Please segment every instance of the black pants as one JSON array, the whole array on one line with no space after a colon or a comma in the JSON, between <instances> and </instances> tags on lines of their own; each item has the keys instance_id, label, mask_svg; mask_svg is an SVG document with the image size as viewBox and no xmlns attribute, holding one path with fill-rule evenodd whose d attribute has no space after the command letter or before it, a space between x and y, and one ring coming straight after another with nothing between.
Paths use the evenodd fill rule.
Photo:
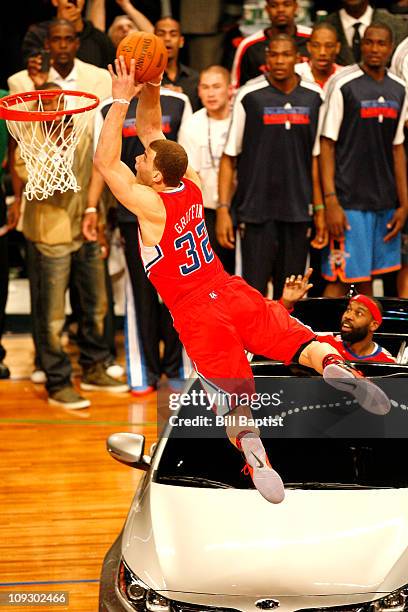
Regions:
<instances>
[{"instance_id":1,"label":"black pants","mask_svg":"<svg viewBox=\"0 0 408 612\"><path fill-rule=\"evenodd\" d=\"M205 215L205 220L210 242L212 248L221 261L226 271L230 274L235 274L235 249L228 249L221 246L217 240L215 231L216 215L216 211L212 209L206 208L204 209Z\"/></svg>"},{"instance_id":2,"label":"black pants","mask_svg":"<svg viewBox=\"0 0 408 612\"><path fill-rule=\"evenodd\" d=\"M183 363L182 346L167 307L160 301L156 290L146 276L138 247L138 223L127 222L119 224L121 234L124 241L125 254L131 290L131 296L127 292L126 307L126 322L125 326L128 385L135 390L140 390L150 385L156 385L163 372L169 378L183 378ZM160 341L164 341L164 353L161 360L160 356Z\"/></svg>"},{"instance_id":3,"label":"black pants","mask_svg":"<svg viewBox=\"0 0 408 612\"><path fill-rule=\"evenodd\" d=\"M277 300L281 297L286 277L292 274L304 274L309 249L310 231L310 223L294 223L271 221L262 224L246 224L240 227L242 259L242 276L249 284L257 289L265 296L268 282L271 278L273 285L273 298Z\"/></svg>"},{"instance_id":4,"label":"black pants","mask_svg":"<svg viewBox=\"0 0 408 612\"><path fill-rule=\"evenodd\" d=\"M8 280L9 272L8 249L8 243L7 234L0 237L0 362L4 360L6 352L1 343L2 336L4 332L5 322L5 313L8 294ZM0 188L0 228L6 223L6 206L3 192Z\"/></svg>"}]
</instances>

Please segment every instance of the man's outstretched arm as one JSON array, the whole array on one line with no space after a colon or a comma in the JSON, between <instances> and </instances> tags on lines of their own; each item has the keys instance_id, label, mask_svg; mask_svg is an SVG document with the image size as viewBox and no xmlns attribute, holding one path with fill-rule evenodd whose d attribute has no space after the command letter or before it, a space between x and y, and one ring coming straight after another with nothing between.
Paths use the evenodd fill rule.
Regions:
<instances>
[{"instance_id":1,"label":"man's outstretched arm","mask_svg":"<svg viewBox=\"0 0 408 612\"><path fill-rule=\"evenodd\" d=\"M128 73L123 57L115 61L116 75L110 64L108 68L112 79L112 96L114 100L105 118L94 157L94 165L100 173L117 199L132 212L139 216L150 217L156 214L156 210L162 202L159 197L151 188L137 183L134 173L121 160L122 138L122 127L127 113L129 101L145 86L141 84L135 85L134 79L135 73L135 61L131 59L131 67Z\"/></svg>"},{"instance_id":2,"label":"man's outstretched arm","mask_svg":"<svg viewBox=\"0 0 408 612\"><path fill-rule=\"evenodd\" d=\"M138 137L146 149L152 141L166 139L162 131L162 115L160 101L160 81L157 83L146 83L141 92L139 98L136 113L136 124ZM199 177L193 168L189 165L184 176L195 183L201 189L201 182Z\"/></svg>"},{"instance_id":3,"label":"man's outstretched arm","mask_svg":"<svg viewBox=\"0 0 408 612\"><path fill-rule=\"evenodd\" d=\"M136 115L136 124L138 137L146 149L153 140L166 139L162 131L162 114L160 102L160 86L161 76L160 80L157 84L145 83L138 100Z\"/></svg>"}]
</instances>

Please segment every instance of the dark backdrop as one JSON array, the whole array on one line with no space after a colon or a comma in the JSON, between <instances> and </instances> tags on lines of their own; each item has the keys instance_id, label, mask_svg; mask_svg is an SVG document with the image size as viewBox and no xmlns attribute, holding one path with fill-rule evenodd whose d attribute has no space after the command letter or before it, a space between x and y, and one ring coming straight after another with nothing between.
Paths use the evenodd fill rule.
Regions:
<instances>
[{"instance_id":1,"label":"dark backdrop","mask_svg":"<svg viewBox=\"0 0 408 612\"><path fill-rule=\"evenodd\" d=\"M49 0L4 0L8 10L2 5L3 11L0 26L0 87L6 90L8 76L24 68L20 52L21 42L28 27L32 23L52 18L55 14L55 10ZM160 16L161 9L160 0L136 0L135 5L140 10L154 23ZM322 9L330 12L339 8L340 2L336 0L313 0L313 12ZM107 24L109 26L114 17L122 12L115 0L106 0ZM373 5L389 8L394 3L391 1L372 0ZM171 0L173 15L177 19L179 15L179 0Z\"/></svg>"}]
</instances>

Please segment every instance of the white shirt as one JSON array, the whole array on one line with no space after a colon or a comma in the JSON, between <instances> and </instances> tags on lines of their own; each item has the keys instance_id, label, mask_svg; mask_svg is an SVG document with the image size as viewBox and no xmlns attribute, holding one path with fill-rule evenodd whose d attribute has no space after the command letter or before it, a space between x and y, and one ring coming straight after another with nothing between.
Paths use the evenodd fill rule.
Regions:
<instances>
[{"instance_id":1,"label":"white shirt","mask_svg":"<svg viewBox=\"0 0 408 612\"><path fill-rule=\"evenodd\" d=\"M78 91L77 80L77 69L74 63L73 68L69 74L64 78L51 66L49 72L48 81L60 86L62 90ZM79 107L84 105L83 98L74 96L65 96L65 107L71 109Z\"/></svg>"},{"instance_id":2,"label":"white shirt","mask_svg":"<svg viewBox=\"0 0 408 612\"><path fill-rule=\"evenodd\" d=\"M202 108L193 114L181 127L179 132L178 141L185 149L188 155L189 163L192 167L199 175L201 180L204 206L207 208L215 209L218 201L218 176L220 159L222 155L227 138L230 124L230 118L222 119L219 120L208 117L206 109Z\"/></svg>"},{"instance_id":3,"label":"white shirt","mask_svg":"<svg viewBox=\"0 0 408 612\"><path fill-rule=\"evenodd\" d=\"M50 82L52 82L58 85L65 90L72 90L77 91L77 69L74 63L73 68L69 74L64 78L51 66L49 71L48 80Z\"/></svg>"},{"instance_id":4,"label":"white shirt","mask_svg":"<svg viewBox=\"0 0 408 612\"><path fill-rule=\"evenodd\" d=\"M371 6L368 6L366 10L362 16L357 19L348 14L344 9L340 9L339 14L340 19L343 27L348 45L352 48L352 42L355 31L353 25L359 22L362 24L359 28L360 37L362 38L366 29L371 23L374 10Z\"/></svg>"}]
</instances>

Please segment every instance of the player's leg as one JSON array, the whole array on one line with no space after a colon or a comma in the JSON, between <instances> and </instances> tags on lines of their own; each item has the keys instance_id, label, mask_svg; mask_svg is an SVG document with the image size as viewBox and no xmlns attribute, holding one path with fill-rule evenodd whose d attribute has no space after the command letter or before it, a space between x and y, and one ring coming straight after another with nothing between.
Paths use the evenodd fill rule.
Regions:
<instances>
[{"instance_id":1,"label":"player's leg","mask_svg":"<svg viewBox=\"0 0 408 612\"><path fill-rule=\"evenodd\" d=\"M228 315L227 305L222 299L221 292L217 291L217 303L214 304L208 294L200 299L200 304L196 303L175 317L175 325L180 334L180 339L192 360L203 387L209 396L218 400L213 408L216 414L225 416L226 432L232 444L243 453L251 476L255 486L264 498L273 503L280 503L284 497L284 487L280 477L270 464L260 437L258 428L251 423L253 416L249 405L255 391L255 386L251 368L247 358L240 338ZM205 334L197 334L197 324L200 320L205 327Z\"/></svg>"},{"instance_id":2,"label":"player's leg","mask_svg":"<svg viewBox=\"0 0 408 612\"><path fill-rule=\"evenodd\" d=\"M373 213L375 221L372 242L372 276L380 276L399 271L404 260L402 240L404 236L400 233L388 242L384 242L384 238L388 231L387 224L390 223L395 211L393 209L380 212Z\"/></svg>"},{"instance_id":3,"label":"player's leg","mask_svg":"<svg viewBox=\"0 0 408 612\"><path fill-rule=\"evenodd\" d=\"M329 246L322 250L322 276L329 282L324 293L325 297L340 297L345 295L348 284L366 284L359 287L359 292L371 293L371 277L373 266L373 239L375 223L375 213L369 211L345 210L350 229L346 230L342 239L337 241L331 238Z\"/></svg>"},{"instance_id":4,"label":"player's leg","mask_svg":"<svg viewBox=\"0 0 408 612\"><path fill-rule=\"evenodd\" d=\"M238 285L242 285L240 292L242 298L238 304L231 299L229 305L231 315L241 322L240 330L245 348L253 353L286 363L297 362L313 369L322 374L326 382L337 388L350 392L365 409L376 414L386 414L390 409L390 402L384 392L361 374L358 370L349 366L336 350L331 345L320 343L311 329L290 316L283 306L276 302L263 298L256 290L243 284L242 279L233 278L230 283L237 285L231 296L238 290Z\"/></svg>"},{"instance_id":5,"label":"player's leg","mask_svg":"<svg viewBox=\"0 0 408 612\"><path fill-rule=\"evenodd\" d=\"M33 245L36 250L36 255L38 278L38 290L37 313L39 317L39 356L47 378L45 385L49 396L49 403L60 402L60 392L65 389L72 388L71 377L72 371L70 359L62 347L61 338L65 317L65 294L69 283L71 263L71 254L56 258L47 257L43 254ZM82 407L76 404L72 406L71 398L68 398L69 407ZM65 396L61 401L61 405L65 403Z\"/></svg>"},{"instance_id":6,"label":"player's leg","mask_svg":"<svg viewBox=\"0 0 408 612\"><path fill-rule=\"evenodd\" d=\"M226 402L222 402L217 411L222 410L226 426L226 432L230 441L244 456L246 464L243 471L251 476L256 488L263 497L272 503L280 503L285 498L284 487L281 477L272 467L261 439L259 429L252 424L253 416L250 406L246 401L247 396L251 397L255 391L255 387L253 383L252 372L246 373L247 379L224 379L223 388L216 384L220 382L218 376L214 378L206 368L207 359L203 361L201 369L206 372L206 376L199 373L200 366L196 364L200 379L203 387L210 396L215 390L218 396L221 392L230 398L234 398L229 407L229 411L225 412ZM234 359L236 365L240 362L242 353L249 366L243 350L235 355L231 344L230 359ZM242 370L238 376L243 376L247 367L242 360ZM239 397L245 396L245 403L239 403Z\"/></svg>"},{"instance_id":7,"label":"player's leg","mask_svg":"<svg viewBox=\"0 0 408 612\"><path fill-rule=\"evenodd\" d=\"M322 374L325 381L332 386L342 391L345 391L353 395L360 405L365 409L373 414L384 415L388 413L391 408L390 400L382 389L364 377L362 373L357 369L346 363L346 362L330 344L317 341L313 341L305 347L300 354L298 359L300 364L313 368L318 372Z\"/></svg>"}]
</instances>

